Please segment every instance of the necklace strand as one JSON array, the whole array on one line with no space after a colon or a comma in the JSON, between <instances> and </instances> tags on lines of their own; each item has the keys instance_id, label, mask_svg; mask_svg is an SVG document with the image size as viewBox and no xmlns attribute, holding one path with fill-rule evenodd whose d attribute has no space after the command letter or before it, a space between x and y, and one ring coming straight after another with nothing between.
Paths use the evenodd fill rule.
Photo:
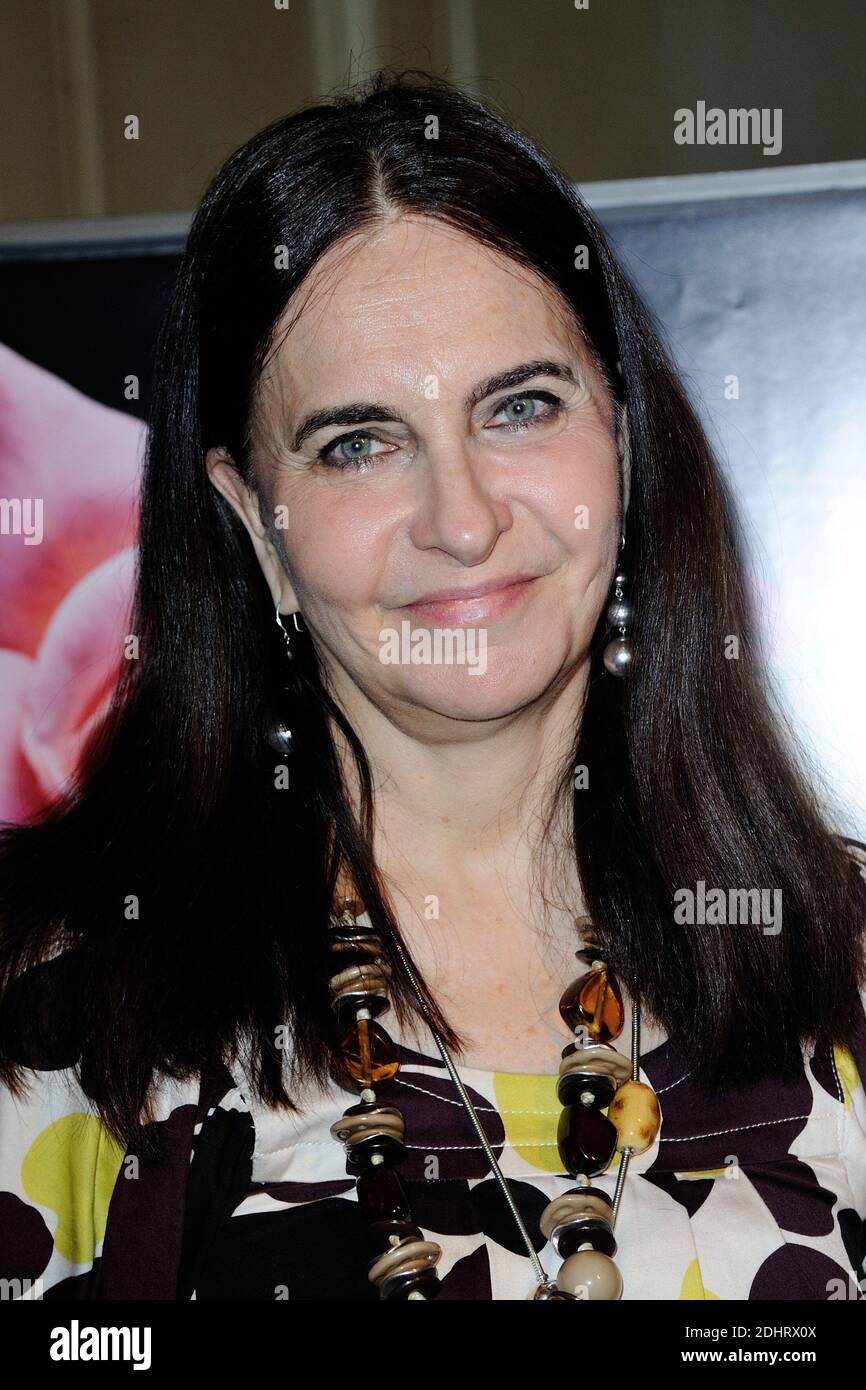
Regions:
<instances>
[{"instance_id":1,"label":"necklace strand","mask_svg":"<svg viewBox=\"0 0 866 1390\"><path fill-rule=\"evenodd\" d=\"M415 975L400 944L395 942L420 1008L460 1097L473 1125L495 1178L500 1187L527 1251L538 1281L547 1285L549 1281L503 1174L473 1104L442 1039L426 1012Z\"/></svg>"},{"instance_id":2,"label":"necklace strand","mask_svg":"<svg viewBox=\"0 0 866 1390\"><path fill-rule=\"evenodd\" d=\"M564 1169L578 1184L549 1202L539 1218L541 1233L564 1259L555 1279L548 1276L464 1083L424 1003L418 979L400 942L393 942L418 1005L473 1128L529 1258L537 1282L533 1299L619 1299L623 1282L613 1259L617 1246L614 1233L630 1159L648 1148L658 1132L660 1114L657 1096L640 1078L640 1008L637 999L631 1005L631 1062L611 1045L626 1021L616 978L593 941L575 953L590 968L567 988L560 1001L560 1013L576 1039L562 1051L556 1094L562 1106L557 1141ZM388 992L390 969L362 903L345 895L341 912L332 918L331 946L336 966L329 984L340 1040L334 1054L333 1076L348 1090L360 1088L360 1101L331 1126L332 1136L346 1145L349 1170L361 1170L356 1189L359 1206L368 1223L374 1254L367 1274L382 1298L426 1301L440 1289L436 1267L443 1250L413 1222L409 1200L395 1166L406 1157L403 1114L396 1105L380 1103L374 1086L392 1079L400 1069L400 1052L375 1019L391 1007ZM590 1180L609 1166L616 1152L620 1159L613 1198Z\"/></svg>"}]
</instances>

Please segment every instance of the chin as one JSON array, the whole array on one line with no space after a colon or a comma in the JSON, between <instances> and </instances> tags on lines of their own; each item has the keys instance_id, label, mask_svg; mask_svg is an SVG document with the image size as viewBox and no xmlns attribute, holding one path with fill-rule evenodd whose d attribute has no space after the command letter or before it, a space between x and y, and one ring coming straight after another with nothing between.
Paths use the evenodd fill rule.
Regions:
<instances>
[{"instance_id":1,"label":"chin","mask_svg":"<svg viewBox=\"0 0 866 1390\"><path fill-rule=\"evenodd\" d=\"M562 663L548 653L513 652L500 648L487 653L486 669L478 668L475 674L471 666L432 666L412 668L404 673L404 694L414 705L451 718L470 720L485 720L503 717L541 697L562 670Z\"/></svg>"}]
</instances>

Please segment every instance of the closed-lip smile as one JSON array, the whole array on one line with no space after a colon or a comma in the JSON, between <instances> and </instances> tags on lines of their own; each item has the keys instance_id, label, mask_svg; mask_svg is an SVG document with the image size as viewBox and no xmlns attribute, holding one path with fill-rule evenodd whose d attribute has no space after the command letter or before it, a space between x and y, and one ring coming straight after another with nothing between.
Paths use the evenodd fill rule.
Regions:
<instances>
[{"instance_id":1,"label":"closed-lip smile","mask_svg":"<svg viewBox=\"0 0 866 1390\"><path fill-rule=\"evenodd\" d=\"M469 587L456 587L433 591L413 601L405 606L412 607L437 602L475 598L510 587L515 584L525 582L539 577L531 574L516 574L494 579Z\"/></svg>"},{"instance_id":2,"label":"closed-lip smile","mask_svg":"<svg viewBox=\"0 0 866 1390\"><path fill-rule=\"evenodd\" d=\"M432 592L406 605L406 609L418 618L446 626L481 624L494 620L521 602L539 576L530 574L514 574L464 587L455 587Z\"/></svg>"}]
</instances>

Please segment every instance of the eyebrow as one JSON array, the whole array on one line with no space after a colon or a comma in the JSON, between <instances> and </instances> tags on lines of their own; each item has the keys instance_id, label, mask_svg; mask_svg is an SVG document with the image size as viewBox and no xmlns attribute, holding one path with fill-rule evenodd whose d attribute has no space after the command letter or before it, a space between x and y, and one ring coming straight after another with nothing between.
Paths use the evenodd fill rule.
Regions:
<instances>
[{"instance_id":1,"label":"eyebrow","mask_svg":"<svg viewBox=\"0 0 866 1390\"><path fill-rule=\"evenodd\" d=\"M338 425L356 425L372 422L386 423L400 421L399 413L389 406L380 403L356 402L340 406L324 408L308 415L298 427L291 442L291 451L296 453L308 436L327 426ZM483 400L499 391L520 385L540 375L553 376L574 385L579 384L574 372L567 363L550 359L536 359L491 376L474 388L463 403L467 413Z\"/></svg>"}]
</instances>

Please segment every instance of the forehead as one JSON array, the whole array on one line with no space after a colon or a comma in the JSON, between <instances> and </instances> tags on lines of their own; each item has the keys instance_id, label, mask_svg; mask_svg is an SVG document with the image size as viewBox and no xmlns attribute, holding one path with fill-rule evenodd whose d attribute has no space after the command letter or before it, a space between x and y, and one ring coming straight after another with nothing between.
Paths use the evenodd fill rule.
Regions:
<instances>
[{"instance_id":1,"label":"forehead","mask_svg":"<svg viewBox=\"0 0 866 1390\"><path fill-rule=\"evenodd\" d=\"M460 385L532 358L567 354L592 368L591 359L566 302L541 276L464 233L433 218L404 215L333 245L311 270L286 307L277 328L263 386L278 382L281 398L306 406L313 394L324 399L351 388L396 383L416 390L419 379L432 373Z\"/></svg>"}]
</instances>

